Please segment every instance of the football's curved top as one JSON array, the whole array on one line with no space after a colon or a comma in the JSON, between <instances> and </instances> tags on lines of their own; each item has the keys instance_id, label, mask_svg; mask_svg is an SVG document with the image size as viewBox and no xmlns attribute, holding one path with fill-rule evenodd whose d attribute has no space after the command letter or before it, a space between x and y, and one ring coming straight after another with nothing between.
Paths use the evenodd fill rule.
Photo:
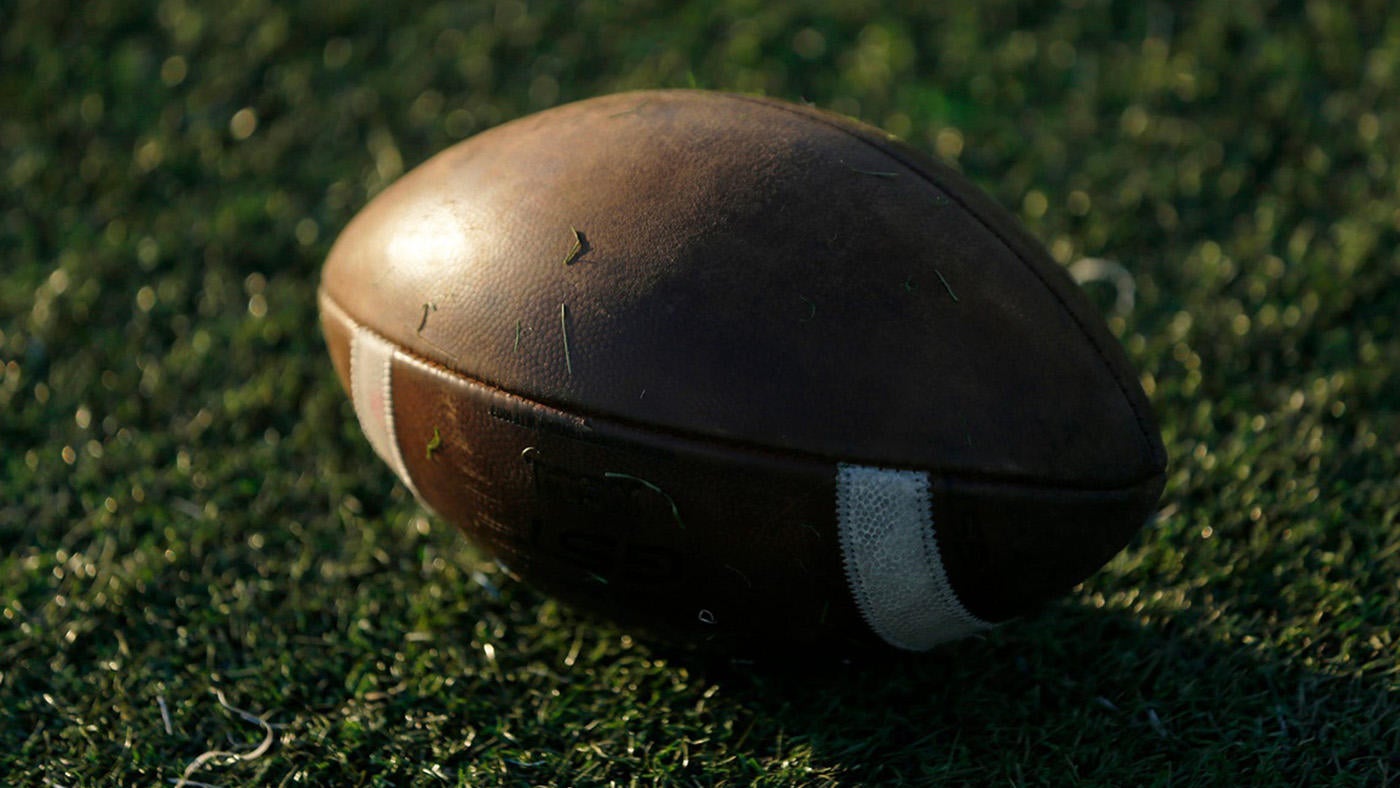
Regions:
<instances>
[{"instance_id":1,"label":"football's curved top","mask_svg":"<svg viewBox=\"0 0 1400 788\"><path fill-rule=\"evenodd\" d=\"M872 128L832 115L765 99L692 91L624 93L560 107L490 130L440 154L380 194L339 237L324 269L324 294L357 321L410 352L488 385L546 405L680 435L847 462L931 470L944 475L1093 489L1129 486L1161 474L1165 458L1145 397L1118 345L1069 278L1014 221L957 173Z\"/></svg>"}]
</instances>

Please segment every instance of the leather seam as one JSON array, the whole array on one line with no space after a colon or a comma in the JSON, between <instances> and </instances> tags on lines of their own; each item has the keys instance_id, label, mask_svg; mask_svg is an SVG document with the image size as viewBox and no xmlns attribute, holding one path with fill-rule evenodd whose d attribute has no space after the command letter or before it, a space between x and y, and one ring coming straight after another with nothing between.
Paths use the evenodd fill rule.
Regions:
<instances>
[{"instance_id":1,"label":"leather seam","mask_svg":"<svg viewBox=\"0 0 1400 788\"><path fill-rule=\"evenodd\" d=\"M574 414L558 405L525 396L450 367L384 337L396 347L400 360L417 364L427 373L446 380L485 389L494 394L547 411L561 420L590 430L590 422L606 422L622 428L755 455L764 454L828 464L858 464L926 472L947 488L998 486L1005 488L1052 493L1115 496L1133 496L1143 488L1156 483L1163 477L1161 471L1121 485L1105 486L1063 484L1037 480L930 467L913 467L870 458L829 456L824 454L771 446L756 442L697 433L629 420L615 415L586 412ZM318 296L346 320L382 336L377 330L354 319L325 289L321 288Z\"/></svg>"}]
</instances>

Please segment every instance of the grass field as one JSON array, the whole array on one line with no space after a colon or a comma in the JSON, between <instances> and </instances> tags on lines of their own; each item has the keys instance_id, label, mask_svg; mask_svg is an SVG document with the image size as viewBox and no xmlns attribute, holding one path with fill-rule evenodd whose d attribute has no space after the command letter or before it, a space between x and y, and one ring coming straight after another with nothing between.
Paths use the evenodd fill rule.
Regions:
<instances>
[{"instance_id":1,"label":"grass field","mask_svg":"<svg viewBox=\"0 0 1400 788\"><path fill-rule=\"evenodd\" d=\"M1400 783L1400 18L1382 2L1224 0L1027 3L602 2L330 3L12 0L0 5L0 784L165 785L182 776L215 785L859 785L863 784L1364 785ZM868 120L952 161L1024 220L1062 263L1095 256L1121 261L1135 276L1136 304L1124 314L1093 284L1156 404L1173 464L1160 515L1126 552L1067 599L987 637L883 665L841 665L823 654L790 669L696 660L633 639L512 583L443 523L427 519L362 439L319 337L313 292L327 247L352 214L402 172L458 139L535 109L623 88L690 85L798 98Z\"/></svg>"}]
</instances>

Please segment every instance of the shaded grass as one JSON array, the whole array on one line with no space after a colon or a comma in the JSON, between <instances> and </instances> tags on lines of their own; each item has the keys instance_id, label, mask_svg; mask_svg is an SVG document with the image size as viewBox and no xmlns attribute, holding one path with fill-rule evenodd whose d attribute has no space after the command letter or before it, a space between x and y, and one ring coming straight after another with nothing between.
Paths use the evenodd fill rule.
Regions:
<instances>
[{"instance_id":1,"label":"shaded grass","mask_svg":"<svg viewBox=\"0 0 1400 788\"><path fill-rule=\"evenodd\" d=\"M252 751L265 731L221 707L212 690L272 724L277 741L263 758L206 767L191 778L219 784L849 784L894 782L1384 784L1400 772L1396 621L1400 620L1398 242L1400 20L1380 3L1082 3L1078 9L1000 2L964 9L834 4L518 4L413 5L233 3L222 9L100 0L82 4L23 2L0 8L0 734L0 773L16 784L162 783L207 750ZM513 585L446 526L426 520L365 445L315 329L316 272L335 233L366 200L407 168L457 139L537 108L616 89L693 83L807 100L868 119L952 160L1020 216L1063 263L1091 255L1123 261L1138 285L1134 311L1111 318L1156 402L1173 462L1162 518L1101 574L1042 616L924 657L871 666L811 654L809 666L714 665L634 641Z\"/></svg>"}]
</instances>

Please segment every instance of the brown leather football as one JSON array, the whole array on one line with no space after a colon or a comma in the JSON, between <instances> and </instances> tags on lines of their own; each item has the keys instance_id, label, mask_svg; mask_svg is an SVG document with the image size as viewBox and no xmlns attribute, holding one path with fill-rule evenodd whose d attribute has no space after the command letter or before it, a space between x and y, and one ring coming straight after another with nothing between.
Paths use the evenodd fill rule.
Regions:
<instances>
[{"instance_id":1,"label":"brown leather football","mask_svg":"<svg viewBox=\"0 0 1400 788\"><path fill-rule=\"evenodd\" d=\"M1119 345L1076 285L1015 220L958 173L874 128L807 107L768 99L698 91L623 93L567 105L501 125L440 153L381 193L343 230L325 265L319 303L330 354L370 443L423 503L524 579L552 595L644 630L719 644L833 645L882 642L904 649L925 649L1021 614L1085 579L1126 544L1154 507L1164 484L1165 454L1149 403Z\"/></svg>"}]
</instances>

